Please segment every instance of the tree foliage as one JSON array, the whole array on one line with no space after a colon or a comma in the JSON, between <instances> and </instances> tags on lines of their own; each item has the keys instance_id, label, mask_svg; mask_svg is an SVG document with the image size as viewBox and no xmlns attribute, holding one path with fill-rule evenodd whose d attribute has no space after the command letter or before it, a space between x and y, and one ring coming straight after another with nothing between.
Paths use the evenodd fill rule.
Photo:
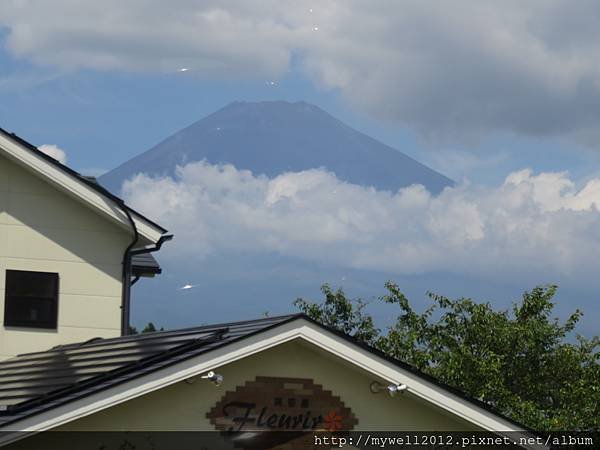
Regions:
<instances>
[{"instance_id":1,"label":"tree foliage","mask_svg":"<svg viewBox=\"0 0 600 450\"><path fill-rule=\"evenodd\" d=\"M162 326L158 331L152 321L150 322L142 329L141 333L147 333L151 332L160 331L164 331L164 329ZM129 333L130 335L134 334L138 334L140 333L137 329L137 328L130 325L129 328Z\"/></svg>"},{"instance_id":2,"label":"tree foliage","mask_svg":"<svg viewBox=\"0 0 600 450\"><path fill-rule=\"evenodd\" d=\"M326 298L319 304L298 298L294 303L299 309L315 320L355 337L465 393L488 404L498 412L534 429L542 431L569 430L600 430L600 341L598 337L587 339L579 335L568 341L583 313L577 310L563 322L551 317L554 306L553 300L557 287L553 285L536 287L522 297L510 310L498 311L493 309L489 303L478 303L468 298L451 299L431 293L426 294L431 303L423 313L417 313L395 283L387 282L386 294L379 298L385 305L396 310L397 320L383 332L375 326L372 316L366 312L364 300L349 300L341 289L334 291L327 284L321 288Z\"/></svg>"}]
</instances>

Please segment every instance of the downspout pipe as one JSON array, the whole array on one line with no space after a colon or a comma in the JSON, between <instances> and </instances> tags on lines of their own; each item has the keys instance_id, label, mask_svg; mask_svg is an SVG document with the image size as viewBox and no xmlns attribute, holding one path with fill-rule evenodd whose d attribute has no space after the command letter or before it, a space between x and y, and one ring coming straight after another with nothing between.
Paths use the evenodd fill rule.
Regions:
<instances>
[{"instance_id":1,"label":"downspout pipe","mask_svg":"<svg viewBox=\"0 0 600 450\"><path fill-rule=\"evenodd\" d=\"M125 336L129 334L130 316L131 275L131 257L132 249L139 239L139 234L136 226L131 216L129 209L123 201L121 204L122 208L132 228L134 235L133 239L126 249L123 256L122 271L122 293L121 316L121 335Z\"/></svg>"},{"instance_id":2,"label":"downspout pipe","mask_svg":"<svg viewBox=\"0 0 600 450\"><path fill-rule=\"evenodd\" d=\"M149 253L154 252L160 250L163 244L173 239L173 235L171 234L167 234L169 235L162 235L154 246L146 248L144 248L136 250L132 250L129 252L131 256L135 255Z\"/></svg>"},{"instance_id":3,"label":"downspout pipe","mask_svg":"<svg viewBox=\"0 0 600 450\"><path fill-rule=\"evenodd\" d=\"M130 327L131 293L131 287L137 280L132 281L132 256L139 254L149 253L160 250L164 242L170 241L174 235L162 235L154 246L135 250L132 249L139 239L139 233L128 208L122 200L120 204L130 224L134 234L134 238L125 250L123 258L122 286L121 323L121 336L129 335Z\"/></svg>"}]
</instances>

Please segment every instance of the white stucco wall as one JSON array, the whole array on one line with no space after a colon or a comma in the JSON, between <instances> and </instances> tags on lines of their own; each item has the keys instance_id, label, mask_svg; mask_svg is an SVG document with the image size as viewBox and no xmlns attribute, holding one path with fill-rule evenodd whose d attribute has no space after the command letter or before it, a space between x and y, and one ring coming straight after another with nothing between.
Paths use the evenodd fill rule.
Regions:
<instances>
[{"instance_id":1,"label":"white stucco wall","mask_svg":"<svg viewBox=\"0 0 600 450\"><path fill-rule=\"evenodd\" d=\"M55 345L80 341L96 337L111 337L120 335L121 267L123 253L132 238L128 233L82 204L6 158L0 157L0 360L19 353L44 350ZM7 269L35 271L59 272L58 330L52 330L4 327L5 274Z\"/></svg>"}]
</instances>

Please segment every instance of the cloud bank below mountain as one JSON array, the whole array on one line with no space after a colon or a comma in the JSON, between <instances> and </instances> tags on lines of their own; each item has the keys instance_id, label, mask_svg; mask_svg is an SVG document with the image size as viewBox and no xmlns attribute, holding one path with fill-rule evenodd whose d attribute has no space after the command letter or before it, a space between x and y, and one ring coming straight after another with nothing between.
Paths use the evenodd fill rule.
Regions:
<instances>
[{"instance_id":1,"label":"cloud bank below mountain","mask_svg":"<svg viewBox=\"0 0 600 450\"><path fill-rule=\"evenodd\" d=\"M175 178L153 178L140 174L124 184L124 192L127 202L169 228L177 238L165 249L163 257L187 263L203 260L222 251L266 251L340 267L375 270L399 275L422 274L441 271L484 278L497 281L521 279L531 283L555 282L566 277L590 286L597 278L594 274L600 247L600 179L589 180L581 189L564 173L533 173L527 170L511 173L502 185L490 188L463 183L434 196L421 186L415 185L400 190L395 194L342 182L334 174L319 170L283 174L273 178L257 176L229 165L217 166L199 162L178 167Z\"/></svg>"}]
</instances>

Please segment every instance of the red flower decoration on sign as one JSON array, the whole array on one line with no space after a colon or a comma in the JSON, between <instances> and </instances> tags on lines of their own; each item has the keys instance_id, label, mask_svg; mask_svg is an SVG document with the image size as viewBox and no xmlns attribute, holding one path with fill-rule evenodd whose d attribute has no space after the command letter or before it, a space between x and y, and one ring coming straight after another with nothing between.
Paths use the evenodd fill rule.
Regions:
<instances>
[{"instance_id":1,"label":"red flower decoration on sign","mask_svg":"<svg viewBox=\"0 0 600 450\"><path fill-rule=\"evenodd\" d=\"M324 426L328 431L333 432L342 428L342 417L335 412L336 411L332 411L325 416L324 420L325 424Z\"/></svg>"}]
</instances>

